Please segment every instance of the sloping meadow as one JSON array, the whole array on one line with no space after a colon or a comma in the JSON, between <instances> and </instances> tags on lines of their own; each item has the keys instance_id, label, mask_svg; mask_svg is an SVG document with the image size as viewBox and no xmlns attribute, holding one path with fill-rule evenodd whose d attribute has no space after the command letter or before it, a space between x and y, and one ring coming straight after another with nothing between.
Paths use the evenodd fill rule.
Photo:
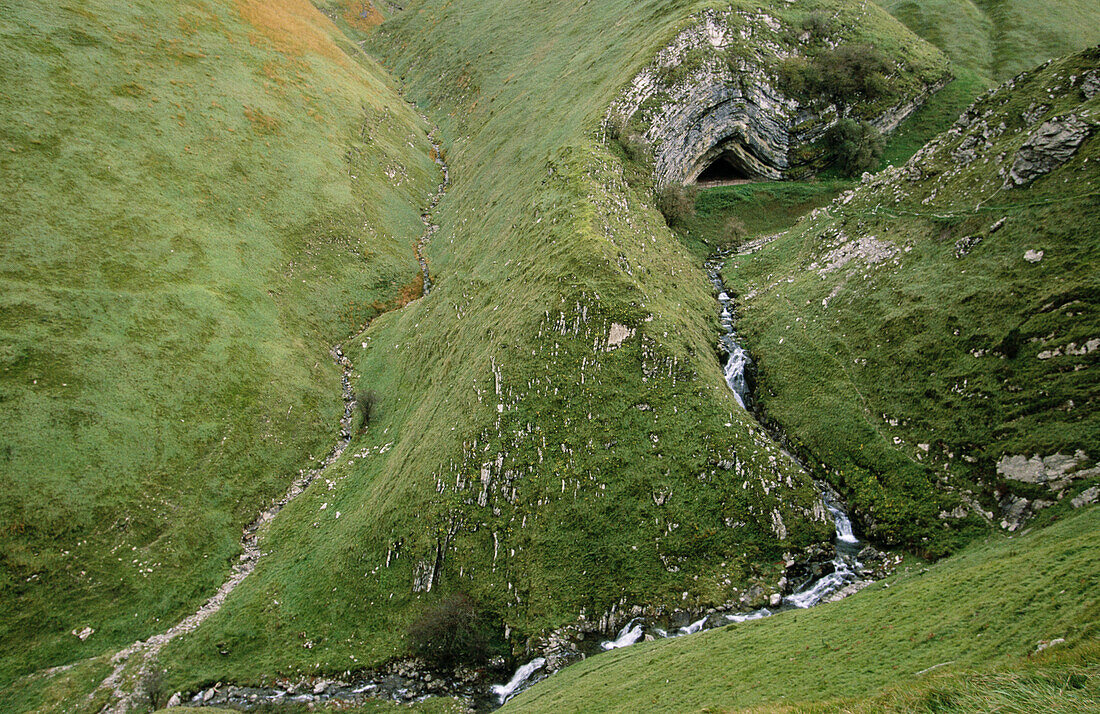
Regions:
<instances>
[{"instance_id":1,"label":"sloping meadow","mask_svg":"<svg viewBox=\"0 0 1100 714\"><path fill-rule=\"evenodd\" d=\"M783 555L829 539L832 530L813 484L738 406L723 380L716 344L719 328L712 289L700 266L670 233L647 192L626 185L621 161L606 145L600 122L622 88L705 3L611 2L573 4L487 1L471 3L417 2L370 36L371 47L440 126L453 185L433 218L441 226L426 251L436 285L428 297L375 321L350 354L363 376L358 385L378 398L369 424L328 479L288 507L267 535L270 556L208 625L174 644L169 660L182 685L223 678L258 679L274 673L357 670L409 652L403 635L417 615L449 593L466 592L517 650L549 629L571 622L588 631L609 629L636 611L694 610L737 600L749 584L772 577ZM919 41L878 8L853 3L844 10L866 20L887 46ZM796 22L809 8L792 9L785 3L738 3L746 22Z\"/></svg>"},{"instance_id":2,"label":"sloping meadow","mask_svg":"<svg viewBox=\"0 0 1100 714\"><path fill-rule=\"evenodd\" d=\"M0 687L17 674L98 654L165 629L214 593L240 552L241 529L299 474L332 449L343 409L339 370L329 355L330 347L394 302L402 286L418 279L413 247L422 230L419 213L438 179L424 125L369 60L354 61L333 26L304 1L96 2L6 3L0 23L0 212L5 226L0 248L0 562Z\"/></svg>"}]
</instances>

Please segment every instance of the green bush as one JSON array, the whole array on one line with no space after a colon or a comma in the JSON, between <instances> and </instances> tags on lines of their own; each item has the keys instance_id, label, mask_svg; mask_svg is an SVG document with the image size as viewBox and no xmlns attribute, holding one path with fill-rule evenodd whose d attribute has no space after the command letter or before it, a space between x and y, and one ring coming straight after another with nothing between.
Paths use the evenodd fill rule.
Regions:
<instances>
[{"instance_id":1,"label":"green bush","mask_svg":"<svg viewBox=\"0 0 1100 714\"><path fill-rule=\"evenodd\" d=\"M362 418L362 428L368 426L370 422L378 401L377 394L371 390L364 390L355 394L355 403L359 411Z\"/></svg>"},{"instance_id":2,"label":"green bush","mask_svg":"<svg viewBox=\"0 0 1100 714\"><path fill-rule=\"evenodd\" d=\"M440 669L450 669L462 664L474 666L484 664L489 658L491 646L491 620L471 597L463 593L457 593L447 596L423 613L410 627L407 634L412 653Z\"/></svg>"},{"instance_id":3,"label":"green bush","mask_svg":"<svg viewBox=\"0 0 1100 714\"><path fill-rule=\"evenodd\" d=\"M861 122L848 118L841 120L826 132L823 141L836 165L846 176L855 176L876 166L880 163L885 147L885 140L877 129L867 122Z\"/></svg>"},{"instance_id":4,"label":"green bush","mask_svg":"<svg viewBox=\"0 0 1100 714\"><path fill-rule=\"evenodd\" d=\"M740 244L748 234L748 230L744 221L736 216L731 216L723 223L718 236L719 248L731 248Z\"/></svg>"},{"instance_id":5,"label":"green bush","mask_svg":"<svg viewBox=\"0 0 1100 714\"><path fill-rule=\"evenodd\" d=\"M889 94L890 90L886 77L892 69L887 56L870 45L843 45L838 47L819 51L807 57L793 58L786 61L780 66L780 82L785 90L803 102L835 104L844 114L853 105L860 102L873 102Z\"/></svg>"},{"instance_id":6,"label":"green bush","mask_svg":"<svg viewBox=\"0 0 1100 714\"><path fill-rule=\"evenodd\" d=\"M697 187L691 186L669 185L660 191L657 198L657 207L664 216L669 226L673 228L683 227L695 214L695 204L698 192Z\"/></svg>"}]
</instances>

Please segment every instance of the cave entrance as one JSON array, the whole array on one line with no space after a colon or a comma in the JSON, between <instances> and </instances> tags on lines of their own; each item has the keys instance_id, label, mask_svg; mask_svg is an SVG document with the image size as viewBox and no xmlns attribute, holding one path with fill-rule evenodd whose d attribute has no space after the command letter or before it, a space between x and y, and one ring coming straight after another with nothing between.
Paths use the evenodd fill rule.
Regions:
<instances>
[{"instance_id":1,"label":"cave entrance","mask_svg":"<svg viewBox=\"0 0 1100 714\"><path fill-rule=\"evenodd\" d=\"M754 180L737 156L730 152L724 152L718 156L698 174L695 183L701 187L708 187L743 184Z\"/></svg>"}]
</instances>

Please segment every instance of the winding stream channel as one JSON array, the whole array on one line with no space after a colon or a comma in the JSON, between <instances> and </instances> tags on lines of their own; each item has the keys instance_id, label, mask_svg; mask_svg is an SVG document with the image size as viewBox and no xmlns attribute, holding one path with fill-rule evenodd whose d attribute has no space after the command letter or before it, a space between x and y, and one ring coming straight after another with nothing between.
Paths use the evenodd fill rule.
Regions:
<instances>
[{"instance_id":1,"label":"winding stream channel","mask_svg":"<svg viewBox=\"0 0 1100 714\"><path fill-rule=\"evenodd\" d=\"M859 555L861 543L854 535L851 521L836 494L826 483L815 480L822 499L834 522L836 554L830 565L831 570L817 578L809 578L774 605L746 612L708 614L684 626L670 630L660 628L642 618L632 619L620 630L615 638L601 643L601 648L605 651L627 647L644 640L677 638L736 623L765 618L785 610L810 608L834 596L838 599L845 594L840 592L861 579ZM725 380L740 406L752 415L751 384L749 377L750 356L740 341L735 329L734 301L723 284L720 272L722 259L721 255L706 264L706 271L715 289L721 310L720 319L724 332L719 340L719 345L726 358L724 369ZM547 659L539 657L521 666L507 683L493 685L492 690L501 705L524 690L554 673L545 670ZM801 464L796 458L788 453L792 459Z\"/></svg>"}]
</instances>

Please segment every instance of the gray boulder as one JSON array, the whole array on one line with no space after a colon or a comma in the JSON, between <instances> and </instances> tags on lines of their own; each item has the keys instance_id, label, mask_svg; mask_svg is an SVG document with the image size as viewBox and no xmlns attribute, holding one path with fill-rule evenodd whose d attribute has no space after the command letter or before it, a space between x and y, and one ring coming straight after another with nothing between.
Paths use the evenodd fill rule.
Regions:
<instances>
[{"instance_id":1,"label":"gray boulder","mask_svg":"<svg viewBox=\"0 0 1100 714\"><path fill-rule=\"evenodd\" d=\"M1019 150L1005 183L1006 188L1021 187L1029 184L1040 176L1047 174L1069 161L1092 132L1094 126L1074 115L1052 119L1042 124L1028 139Z\"/></svg>"},{"instance_id":2,"label":"gray boulder","mask_svg":"<svg viewBox=\"0 0 1100 714\"><path fill-rule=\"evenodd\" d=\"M1100 497L1100 487L1094 486L1087 489L1072 499L1071 503L1074 508L1080 508L1096 502Z\"/></svg>"}]
</instances>

